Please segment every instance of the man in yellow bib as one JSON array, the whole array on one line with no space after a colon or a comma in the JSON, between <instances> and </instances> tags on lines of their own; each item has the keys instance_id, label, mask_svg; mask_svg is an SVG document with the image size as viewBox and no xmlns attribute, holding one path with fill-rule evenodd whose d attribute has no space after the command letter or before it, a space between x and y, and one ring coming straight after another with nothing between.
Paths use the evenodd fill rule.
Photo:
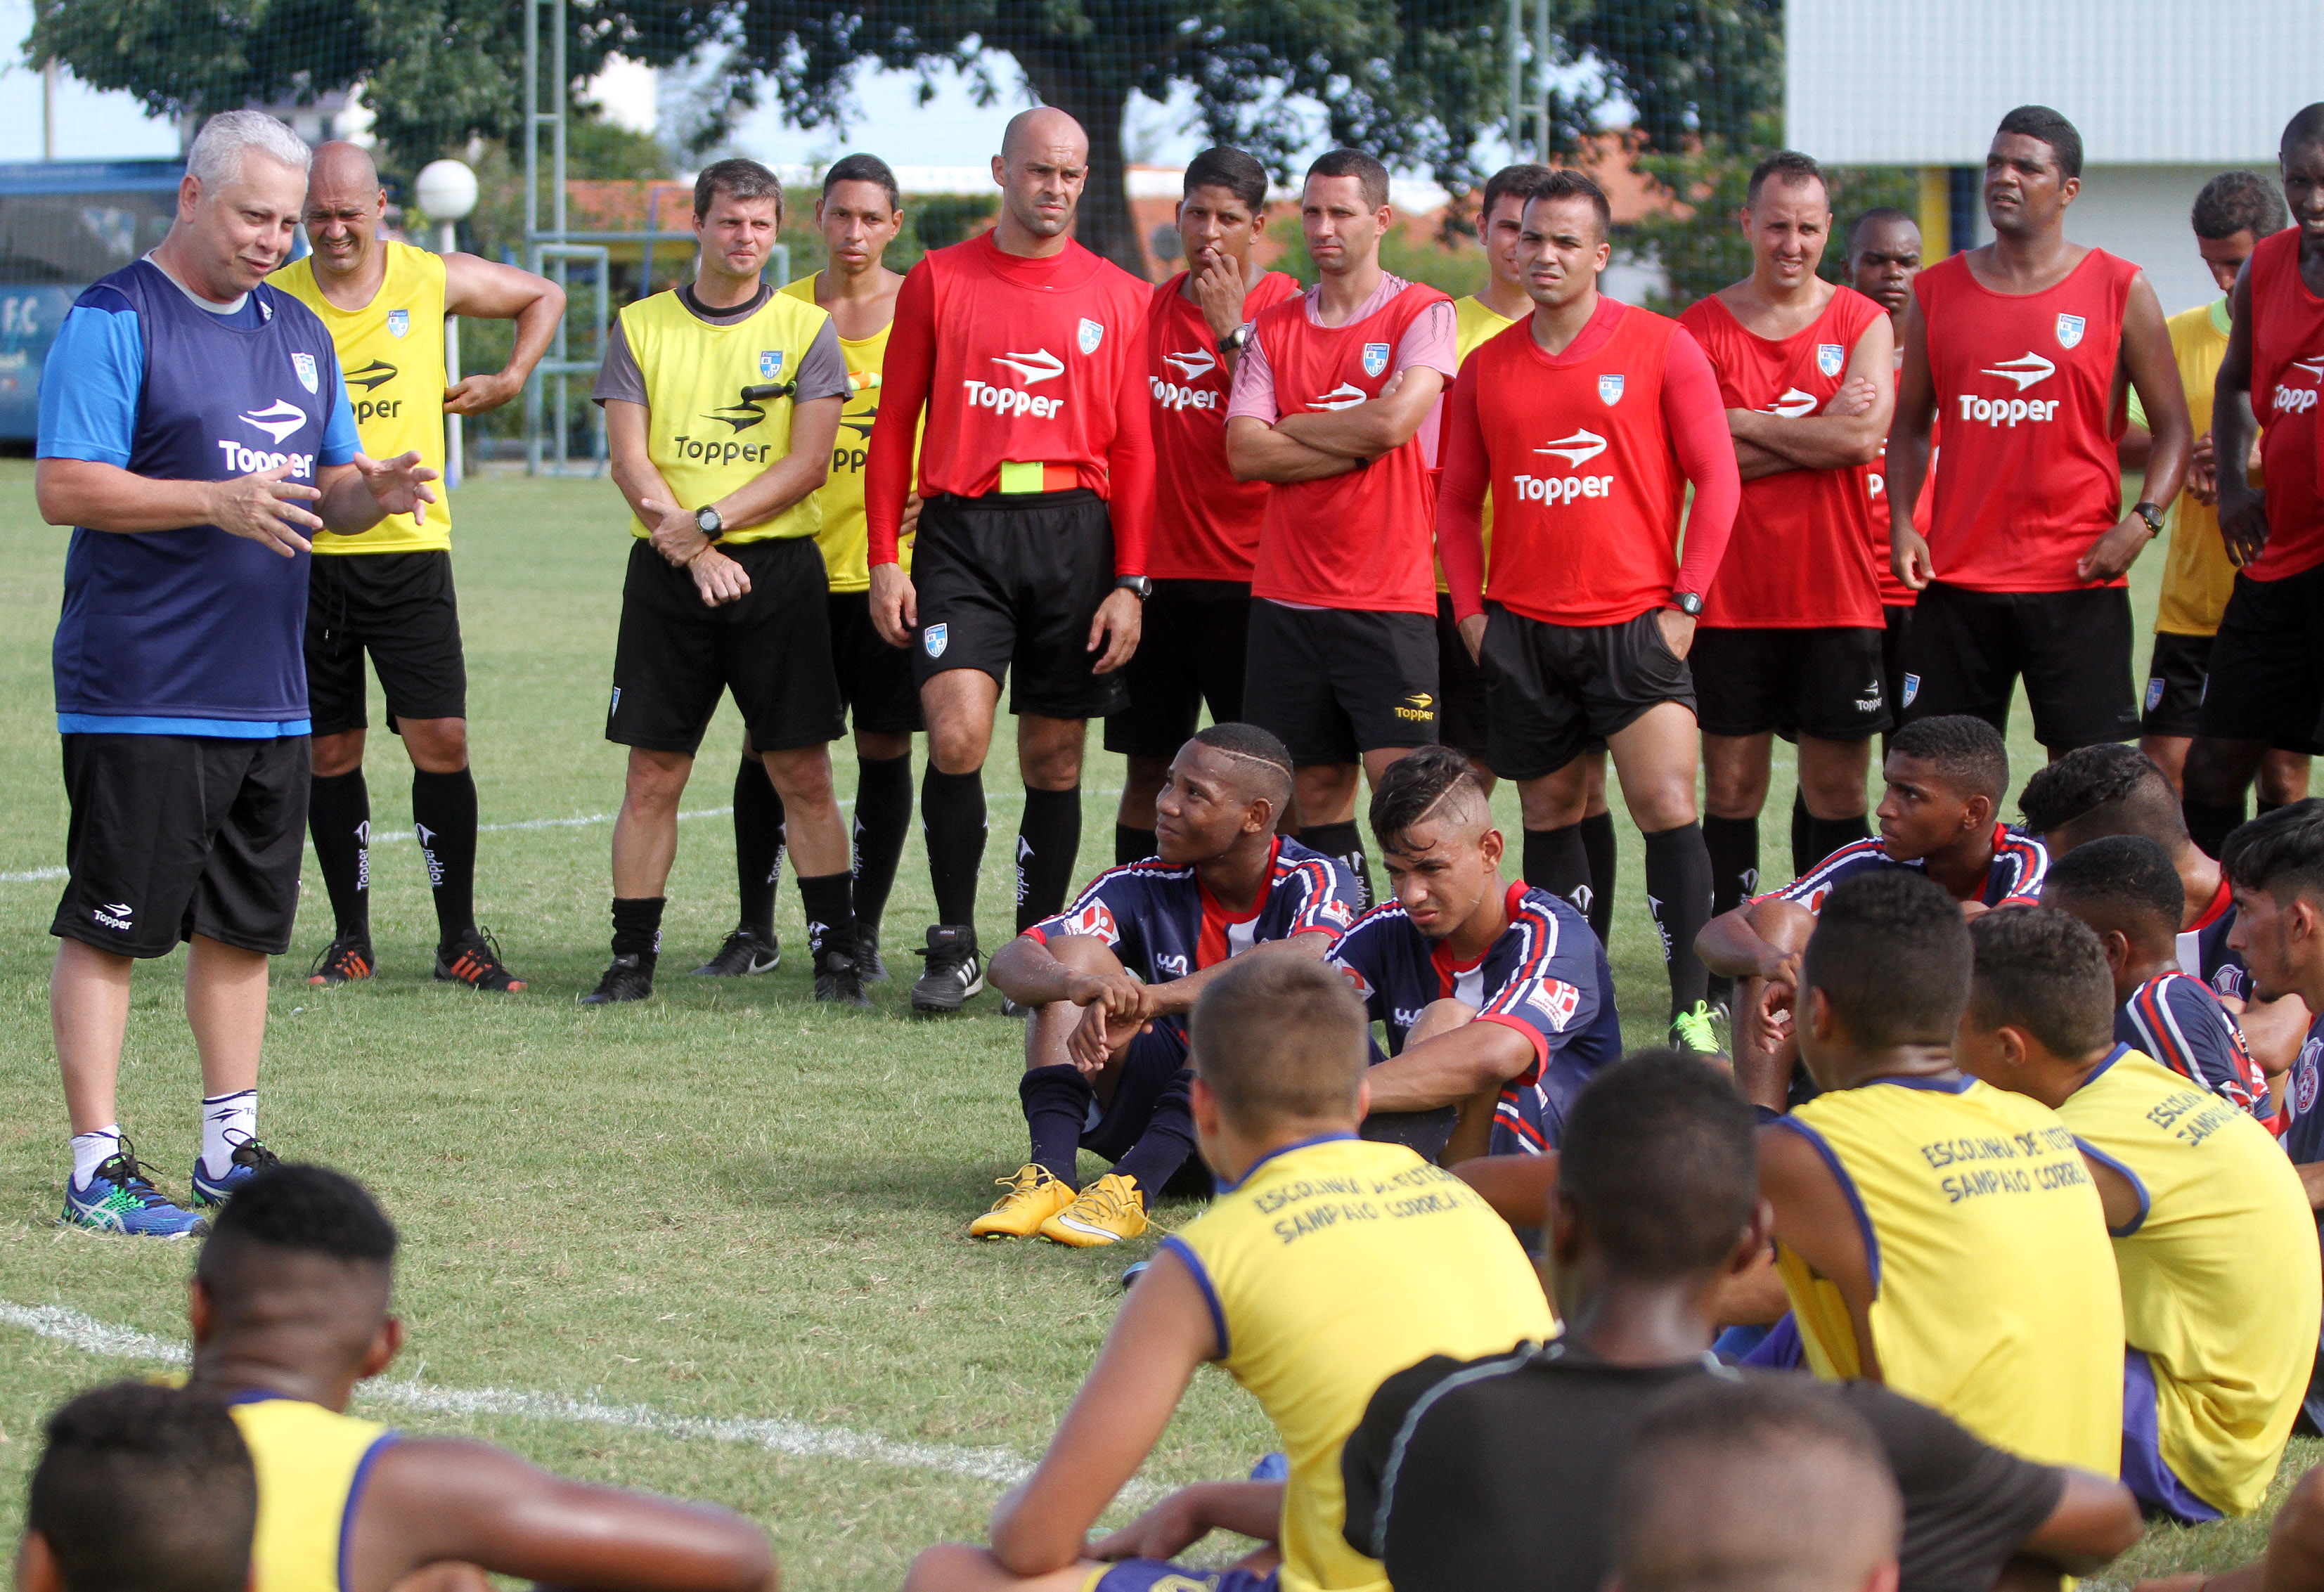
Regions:
<instances>
[{"instance_id":1,"label":"man in yellow bib","mask_svg":"<svg viewBox=\"0 0 2324 1592\"><path fill-rule=\"evenodd\" d=\"M1405 1147L1356 1136L1366 1109L1367 1030L1362 1008L1345 979L1306 957L1240 958L1206 989L1192 1017L1193 1114L1203 1155L1221 1182L1213 1205L1164 1244L1124 1304L1106 1345L1036 1472L995 1511L990 1550L954 1544L928 1550L915 1564L906 1592L1390 1592L1384 1567L1346 1542L1340 1449L1384 1378L1434 1354L1470 1358L1548 1337L1554 1322L1537 1278L1509 1228L1467 1186ZM1181 1491L1087 1551L1084 1535L1159 1440L1196 1368L1215 1360L1256 1397L1280 1435L1289 1463L1286 1481L1210 1484ZM1169 1559L1219 1527L1272 1544L1225 1572L1183 1570Z\"/></svg>"},{"instance_id":2,"label":"man in yellow bib","mask_svg":"<svg viewBox=\"0 0 2324 1592\"><path fill-rule=\"evenodd\" d=\"M2090 927L2058 907L1991 913L1971 925L1976 980L1959 1032L1960 1064L1978 1079L2051 1107L2074 1134L2103 1202L2119 1273L2127 1341L2122 1385L2121 1475L2148 1514L2190 1524L2252 1513L2265 1498L2304 1394L2319 1329L2319 1240L2299 1176L2266 1129L2244 1109L2115 1039L2115 992L2105 948Z\"/></svg>"},{"instance_id":3,"label":"man in yellow bib","mask_svg":"<svg viewBox=\"0 0 2324 1592\"><path fill-rule=\"evenodd\" d=\"M368 922L371 807L363 766L366 725L364 657L367 651L384 693L387 718L412 761L411 810L440 927L434 978L485 990L522 990L474 918L478 802L467 753L465 665L450 562L451 504L439 501L422 521L395 514L360 536L317 535L304 646L313 728L309 825L335 919L334 937L318 958L309 982L326 986L370 978L377 966ZM276 272L271 281L313 308L331 335L365 451L380 457L416 449L430 468L444 468L445 414L479 415L512 400L548 346L566 302L563 290L542 277L465 253L438 254L378 235L387 200L370 154L354 144L333 142L317 150L302 214L311 253ZM504 369L447 384L444 320L447 314L515 321L514 348Z\"/></svg>"}]
</instances>

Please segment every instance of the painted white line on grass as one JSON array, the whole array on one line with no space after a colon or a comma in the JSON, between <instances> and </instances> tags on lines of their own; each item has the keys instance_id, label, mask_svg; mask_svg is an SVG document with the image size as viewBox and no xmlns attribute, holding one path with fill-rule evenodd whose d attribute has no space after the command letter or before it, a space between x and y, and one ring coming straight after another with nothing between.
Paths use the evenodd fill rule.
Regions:
<instances>
[{"instance_id":1,"label":"painted white line on grass","mask_svg":"<svg viewBox=\"0 0 2324 1592\"><path fill-rule=\"evenodd\" d=\"M28 883L47 881L62 879L68 876L69 870L62 866L22 871L0 873L0 883Z\"/></svg>"}]
</instances>

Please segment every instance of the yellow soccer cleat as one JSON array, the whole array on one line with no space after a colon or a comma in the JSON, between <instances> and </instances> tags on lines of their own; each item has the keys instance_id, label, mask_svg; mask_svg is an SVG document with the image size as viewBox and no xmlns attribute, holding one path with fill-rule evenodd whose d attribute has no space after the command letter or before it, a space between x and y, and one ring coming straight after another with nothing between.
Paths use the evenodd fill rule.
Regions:
<instances>
[{"instance_id":1,"label":"yellow soccer cleat","mask_svg":"<svg viewBox=\"0 0 2324 1592\"><path fill-rule=\"evenodd\" d=\"M970 1235L981 1238L1031 1237L1042 1229L1044 1223L1074 1203L1074 1191L1038 1164L1028 1164L1010 1178L995 1181L1010 1190L970 1226Z\"/></svg>"},{"instance_id":2,"label":"yellow soccer cleat","mask_svg":"<svg viewBox=\"0 0 2324 1592\"><path fill-rule=\"evenodd\" d=\"M1085 1189L1069 1205L1039 1225L1039 1236L1070 1247L1084 1247L1109 1245L1142 1235L1148 1229L1143 1195L1138 1191L1134 1176L1110 1173Z\"/></svg>"}]
</instances>

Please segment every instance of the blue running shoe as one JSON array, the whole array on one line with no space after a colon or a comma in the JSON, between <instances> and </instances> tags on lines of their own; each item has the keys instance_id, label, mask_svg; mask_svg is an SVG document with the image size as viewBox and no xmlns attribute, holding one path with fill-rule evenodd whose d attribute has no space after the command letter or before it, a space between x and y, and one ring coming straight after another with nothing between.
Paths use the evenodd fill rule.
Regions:
<instances>
[{"instance_id":1,"label":"blue running shoe","mask_svg":"<svg viewBox=\"0 0 2324 1592\"><path fill-rule=\"evenodd\" d=\"M198 1155L191 1178L191 1203L198 1208L221 1207L236 1189L264 1169L280 1164L280 1157L254 1138L244 1135L234 1147L228 1169L223 1175L213 1179L207 1174L203 1159Z\"/></svg>"},{"instance_id":2,"label":"blue running shoe","mask_svg":"<svg viewBox=\"0 0 2324 1592\"><path fill-rule=\"evenodd\" d=\"M102 1163L85 1185L76 1186L69 1180L66 1201L60 1219L61 1224L128 1235L173 1238L207 1234L209 1222L172 1202L155 1187L124 1137L117 1153Z\"/></svg>"}]
</instances>

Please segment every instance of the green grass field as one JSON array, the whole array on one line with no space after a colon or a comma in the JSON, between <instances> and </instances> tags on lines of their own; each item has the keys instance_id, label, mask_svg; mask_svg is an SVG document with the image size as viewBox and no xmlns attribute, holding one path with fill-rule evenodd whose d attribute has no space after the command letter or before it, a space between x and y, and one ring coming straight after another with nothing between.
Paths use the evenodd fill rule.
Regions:
<instances>
[{"instance_id":1,"label":"green grass field","mask_svg":"<svg viewBox=\"0 0 2324 1592\"><path fill-rule=\"evenodd\" d=\"M530 992L484 998L429 980L434 925L408 822L406 760L384 732L371 742L377 980L329 992L302 978L331 927L318 884L275 980L261 1127L279 1152L347 1169L377 1192L407 1238L398 1302L411 1330L405 1359L356 1408L415 1430L471 1432L581 1477L715 1499L764 1523L798 1587L887 1588L926 1543L978 1533L1005 1476L1037 1457L1118 1308L1120 1272L1148 1242L1106 1253L968 1240L964 1225L1025 1153L1015 1086L1022 1033L987 995L971 1017L930 1025L908 1018L905 987L931 906L917 838L887 920L890 983L872 1012L819 1010L810 1002L797 896L787 881L778 916L789 956L779 972L733 985L686 978L732 923L733 881L726 805L740 731L728 710L686 809L656 999L605 1011L576 1007L607 958L607 851L623 759L601 735L626 535L610 483L480 479L454 502L483 823L480 867L479 908ZM51 912L66 830L48 663L65 535L39 525L24 460L1 462L0 562L0 1084L15 1106L0 1119L0 1532L13 1541L44 1413L78 1387L160 1367L158 1340L180 1341L189 1248L58 1229L67 1131L45 1011ZM121 1095L125 1128L180 1191L197 1146L198 1081L171 959L139 972ZM1149 1488L1240 1474L1273 1443L1256 1406L1220 1372L1204 1373L1142 1478ZM1627 824L1615 971L1634 1044L1655 1041L1665 994L1641 897L1637 837ZM2153 1533L2110 1579L2237 1562L2257 1551L2258 1522ZM1012 768L996 759L982 927L991 946L1012 923L1006 864L1019 798ZM1085 778L1084 875L1109 863L1117 762L1093 751ZM1765 827L1769 873L1781 870L1792 776L1780 767ZM2020 778L2040 756L2021 725L2012 743ZM2302 1441L2286 1462L2287 1479L2320 1456ZM2141 566L2144 622L2160 556Z\"/></svg>"}]
</instances>

